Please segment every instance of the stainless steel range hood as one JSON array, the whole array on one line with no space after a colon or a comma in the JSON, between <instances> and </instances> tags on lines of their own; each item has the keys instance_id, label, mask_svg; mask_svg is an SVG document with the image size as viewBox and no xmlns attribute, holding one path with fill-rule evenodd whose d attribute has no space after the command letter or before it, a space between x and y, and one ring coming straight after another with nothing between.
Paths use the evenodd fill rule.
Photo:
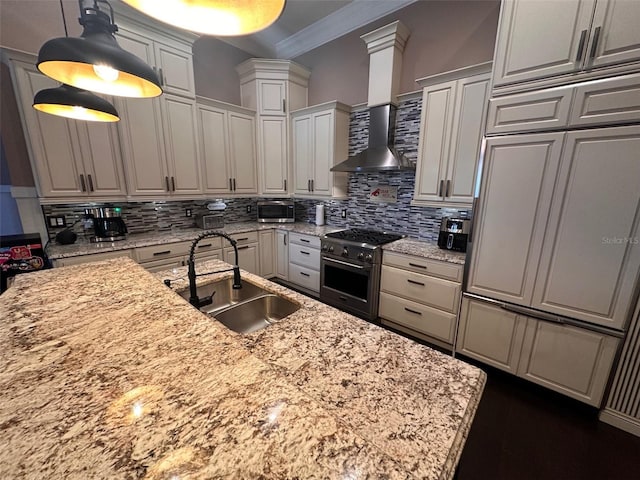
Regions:
<instances>
[{"instance_id":1,"label":"stainless steel range hood","mask_svg":"<svg viewBox=\"0 0 640 480\"><path fill-rule=\"evenodd\" d=\"M341 163L334 166L330 171L337 172L371 172L384 171L415 170L415 166L401 153L394 148L394 137L396 113L396 108L394 104L400 83L400 73L402 62L402 55L409 33L408 29L398 20L388 25L361 36L367 45L367 49L370 56L369 69L368 103L370 115L368 147L363 151Z\"/></svg>"},{"instance_id":2,"label":"stainless steel range hood","mask_svg":"<svg viewBox=\"0 0 640 480\"><path fill-rule=\"evenodd\" d=\"M372 107L370 111L368 147L357 155L350 157L345 161L331 168L335 172L371 172L382 171L415 170L415 166L401 153L394 148L394 136L396 112L396 107L390 104Z\"/></svg>"}]
</instances>

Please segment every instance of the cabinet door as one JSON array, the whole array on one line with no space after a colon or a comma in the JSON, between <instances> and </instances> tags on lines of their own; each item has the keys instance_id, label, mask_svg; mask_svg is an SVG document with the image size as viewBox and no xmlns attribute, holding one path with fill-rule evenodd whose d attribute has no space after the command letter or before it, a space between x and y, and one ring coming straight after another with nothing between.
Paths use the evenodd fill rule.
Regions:
<instances>
[{"instance_id":1,"label":"cabinet door","mask_svg":"<svg viewBox=\"0 0 640 480\"><path fill-rule=\"evenodd\" d=\"M533 306L559 314L618 329L623 328L630 315L640 267L640 182L640 126L624 127L568 132L561 168L559 183L561 187L553 203L536 283Z\"/></svg>"},{"instance_id":2,"label":"cabinet door","mask_svg":"<svg viewBox=\"0 0 640 480\"><path fill-rule=\"evenodd\" d=\"M259 231L260 269L259 273L262 277L269 278L275 276L275 258L274 231L272 230Z\"/></svg>"},{"instance_id":3,"label":"cabinet door","mask_svg":"<svg viewBox=\"0 0 640 480\"><path fill-rule=\"evenodd\" d=\"M79 146L75 120L67 120L61 117L37 111L32 107L34 94L43 89L59 87L59 83L37 72L33 65L15 61L16 69L17 85L27 131L28 139L37 173L37 180L40 187L40 194L44 197L86 197L86 183L84 189L80 175L84 175ZM10 141L6 137L3 141Z\"/></svg>"},{"instance_id":4,"label":"cabinet door","mask_svg":"<svg viewBox=\"0 0 640 480\"><path fill-rule=\"evenodd\" d=\"M456 351L463 354L514 374L517 373L518 367L526 325L526 317L504 310L496 305L464 297L462 302L456 347Z\"/></svg>"},{"instance_id":5,"label":"cabinet door","mask_svg":"<svg viewBox=\"0 0 640 480\"><path fill-rule=\"evenodd\" d=\"M308 195L310 192L310 180L313 174L312 143L313 139L312 134L312 116L307 115L300 117L296 117L292 119L292 125L293 137L292 146L294 177L294 193Z\"/></svg>"},{"instance_id":6,"label":"cabinet door","mask_svg":"<svg viewBox=\"0 0 640 480\"><path fill-rule=\"evenodd\" d=\"M489 88L489 73L458 80L456 91L456 104L447 170L445 192L445 201L471 204L473 200L475 181L477 173Z\"/></svg>"},{"instance_id":7,"label":"cabinet door","mask_svg":"<svg viewBox=\"0 0 640 480\"><path fill-rule=\"evenodd\" d=\"M485 160L475 233L473 240L473 252L468 281L468 291L474 293L523 305L530 305L541 248L559 163L563 133L521 135L504 138L493 138L486 141Z\"/></svg>"},{"instance_id":8,"label":"cabinet door","mask_svg":"<svg viewBox=\"0 0 640 480\"><path fill-rule=\"evenodd\" d=\"M595 0L514 0L503 1L494 63L493 86L497 86L567 73L579 70L586 52L588 31L590 26Z\"/></svg>"},{"instance_id":9,"label":"cabinet door","mask_svg":"<svg viewBox=\"0 0 640 480\"><path fill-rule=\"evenodd\" d=\"M90 195L101 196L126 196L126 189L120 147L120 142L116 126L112 124L107 124L91 122L77 122L78 131L84 167L87 179L86 185Z\"/></svg>"},{"instance_id":10,"label":"cabinet door","mask_svg":"<svg viewBox=\"0 0 640 480\"><path fill-rule=\"evenodd\" d=\"M259 137L259 156L261 164L261 174L262 186L261 193L266 194L287 194L286 182L288 169L287 122L286 117L261 117L259 121L261 125Z\"/></svg>"},{"instance_id":11,"label":"cabinet door","mask_svg":"<svg viewBox=\"0 0 640 480\"><path fill-rule=\"evenodd\" d=\"M123 159L127 174L128 190L129 194L143 196L147 195L164 196L169 195L168 175L165 157L164 136L160 108L160 99L129 99L119 98L113 100L122 119L118 123L118 131L120 135Z\"/></svg>"},{"instance_id":12,"label":"cabinet door","mask_svg":"<svg viewBox=\"0 0 640 480\"><path fill-rule=\"evenodd\" d=\"M517 374L524 378L594 406L600 404L619 340L605 335L576 327L539 321L532 318L528 318L521 356Z\"/></svg>"},{"instance_id":13,"label":"cabinet door","mask_svg":"<svg viewBox=\"0 0 640 480\"><path fill-rule=\"evenodd\" d=\"M259 275L260 273L259 269L260 265L259 259L258 244L252 244L248 245L238 246L238 263L241 269ZM232 247L228 247L224 249L224 261L232 265L234 264L235 260L234 251Z\"/></svg>"},{"instance_id":14,"label":"cabinet door","mask_svg":"<svg viewBox=\"0 0 640 480\"><path fill-rule=\"evenodd\" d=\"M285 230L276 230L275 239L276 244L275 248L276 260L276 271L275 276L282 279L287 280L288 278L288 268L289 264L288 251L288 232Z\"/></svg>"},{"instance_id":15,"label":"cabinet door","mask_svg":"<svg viewBox=\"0 0 640 480\"><path fill-rule=\"evenodd\" d=\"M255 121L253 117L235 112L228 112L230 163L232 167L234 192L238 194L257 194L258 190L257 167L257 163L255 147Z\"/></svg>"},{"instance_id":16,"label":"cabinet door","mask_svg":"<svg viewBox=\"0 0 640 480\"><path fill-rule=\"evenodd\" d=\"M329 169L333 166L334 154L335 129L334 122L334 111L317 113L313 115L313 167L311 179L312 179L312 194L322 196L331 196L332 192L332 183L333 175Z\"/></svg>"},{"instance_id":17,"label":"cabinet door","mask_svg":"<svg viewBox=\"0 0 640 480\"><path fill-rule=\"evenodd\" d=\"M198 105L198 132L202 157L204 187L204 191L208 193L225 194L230 192L232 176L228 159L229 153L228 140L228 131L227 112L224 110Z\"/></svg>"},{"instance_id":18,"label":"cabinet door","mask_svg":"<svg viewBox=\"0 0 640 480\"><path fill-rule=\"evenodd\" d=\"M592 29L592 34L590 39L587 63L588 67L595 67L640 60L640 54L640 2L628 0L597 0Z\"/></svg>"},{"instance_id":19,"label":"cabinet door","mask_svg":"<svg viewBox=\"0 0 640 480\"><path fill-rule=\"evenodd\" d=\"M164 136L168 167L170 175L170 186L172 194L181 195L190 195L202 193L200 170L200 161L197 134L195 100L165 94L162 98L162 106L164 130Z\"/></svg>"},{"instance_id":20,"label":"cabinet door","mask_svg":"<svg viewBox=\"0 0 640 480\"><path fill-rule=\"evenodd\" d=\"M417 164L415 193L414 198L418 200L439 201L443 200L448 154L454 117L456 82L453 81L433 86L425 87L423 91L423 101L419 142L419 156Z\"/></svg>"},{"instance_id":21,"label":"cabinet door","mask_svg":"<svg viewBox=\"0 0 640 480\"><path fill-rule=\"evenodd\" d=\"M193 67L192 56L191 52L183 50L160 43L154 43L155 57L155 63L159 69L158 73L165 93L171 93L193 98L195 97L195 91Z\"/></svg>"},{"instance_id":22,"label":"cabinet door","mask_svg":"<svg viewBox=\"0 0 640 480\"><path fill-rule=\"evenodd\" d=\"M258 90L258 113L261 115L277 115L281 116L286 115L286 106L285 102L286 96L286 82L278 80L257 80Z\"/></svg>"}]
</instances>

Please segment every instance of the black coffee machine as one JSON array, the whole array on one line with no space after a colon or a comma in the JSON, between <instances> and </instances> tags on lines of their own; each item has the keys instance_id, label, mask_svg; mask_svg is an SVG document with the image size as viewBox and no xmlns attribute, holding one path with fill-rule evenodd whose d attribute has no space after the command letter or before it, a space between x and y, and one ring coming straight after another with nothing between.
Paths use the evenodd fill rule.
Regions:
<instances>
[{"instance_id":1,"label":"black coffee machine","mask_svg":"<svg viewBox=\"0 0 640 480\"><path fill-rule=\"evenodd\" d=\"M111 242L126 239L128 231L126 226L121 216L121 208L117 207L106 207L104 208L93 208L85 210L85 214L89 216L93 219L93 224L95 235L89 239L93 242Z\"/></svg>"},{"instance_id":2,"label":"black coffee machine","mask_svg":"<svg viewBox=\"0 0 640 480\"><path fill-rule=\"evenodd\" d=\"M443 249L453 250L457 251L466 252L467 240L470 227L470 220L457 218L443 217L441 223L438 239L438 246Z\"/></svg>"}]
</instances>

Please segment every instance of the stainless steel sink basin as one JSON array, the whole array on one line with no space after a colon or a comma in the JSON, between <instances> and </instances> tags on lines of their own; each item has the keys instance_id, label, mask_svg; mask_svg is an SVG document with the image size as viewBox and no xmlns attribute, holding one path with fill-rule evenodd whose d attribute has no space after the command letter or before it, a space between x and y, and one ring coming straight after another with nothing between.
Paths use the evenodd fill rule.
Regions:
<instances>
[{"instance_id":1,"label":"stainless steel sink basin","mask_svg":"<svg viewBox=\"0 0 640 480\"><path fill-rule=\"evenodd\" d=\"M214 318L233 331L243 334L250 333L261 329L271 324L272 321L281 319L297 311L300 306L282 297L272 294L267 294L246 301L215 313L211 314Z\"/></svg>"},{"instance_id":2,"label":"stainless steel sink basin","mask_svg":"<svg viewBox=\"0 0 640 480\"><path fill-rule=\"evenodd\" d=\"M201 311L209 314L226 308L252 298L269 293L265 290L245 280L242 281L242 288L236 290L232 289L233 279L229 278L220 281L200 286L197 289L197 294L201 299L210 295L215 291L212 304L202 307ZM190 294L188 289L184 291L178 292L185 300L189 301Z\"/></svg>"}]
</instances>

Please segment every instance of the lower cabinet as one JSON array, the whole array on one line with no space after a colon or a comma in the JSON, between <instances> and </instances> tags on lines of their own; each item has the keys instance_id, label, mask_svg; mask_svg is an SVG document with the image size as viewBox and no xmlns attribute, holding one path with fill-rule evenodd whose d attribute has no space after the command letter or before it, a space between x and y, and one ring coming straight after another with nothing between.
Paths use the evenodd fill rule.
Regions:
<instances>
[{"instance_id":1,"label":"lower cabinet","mask_svg":"<svg viewBox=\"0 0 640 480\"><path fill-rule=\"evenodd\" d=\"M474 299L463 298L456 350L461 353L499 368L593 406L600 405L619 339L601 333L575 326L544 321L507 311L498 304L489 303Z\"/></svg>"},{"instance_id":2,"label":"lower cabinet","mask_svg":"<svg viewBox=\"0 0 640 480\"><path fill-rule=\"evenodd\" d=\"M241 269L259 275L260 271L259 239L257 231L229 235L237 242L238 256L238 263ZM228 263L233 265L235 262L235 255L233 247L229 246L224 248L223 253L223 260Z\"/></svg>"},{"instance_id":3,"label":"lower cabinet","mask_svg":"<svg viewBox=\"0 0 640 480\"><path fill-rule=\"evenodd\" d=\"M318 237L291 232L289 235L289 250L288 248L289 264L288 281L293 284L303 288L312 292L318 295L320 288L320 238Z\"/></svg>"},{"instance_id":4,"label":"lower cabinet","mask_svg":"<svg viewBox=\"0 0 640 480\"><path fill-rule=\"evenodd\" d=\"M271 229L267 230L259 231L259 240L260 276L267 278L275 277L275 257L274 230Z\"/></svg>"},{"instance_id":5,"label":"lower cabinet","mask_svg":"<svg viewBox=\"0 0 640 480\"><path fill-rule=\"evenodd\" d=\"M288 281L289 273L288 237L288 231L284 230L276 230L275 235L275 277Z\"/></svg>"},{"instance_id":6,"label":"lower cabinet","mask_svg":"<svg viewBox=\"0 0 640 480\"><path fill-rule=\"evenodd\" d=\"M456 327L456 320L461 292L460 280L462 273L462 266L393 252L384 252L381 278L379 312L383 324L393 327L409 334L447 348L451 348L454 342Z\"/></svg>"}]
</instances>

